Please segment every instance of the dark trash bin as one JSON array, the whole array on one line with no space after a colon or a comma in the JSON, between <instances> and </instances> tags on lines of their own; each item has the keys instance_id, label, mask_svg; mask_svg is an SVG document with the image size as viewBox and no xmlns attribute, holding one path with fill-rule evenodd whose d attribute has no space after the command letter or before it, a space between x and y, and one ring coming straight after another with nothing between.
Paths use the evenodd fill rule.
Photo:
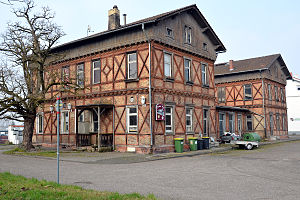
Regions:
<instances>
[{"instance_id":1,"label":"dark trash bin","mask_svg":"<svg viewBox=\"0 0 300 200\"><path fill-rule=\"evenodd\" d=\"M199 150L203 150L203 139L198 139L197 142L197 149Z\"/></svg>"},{"instance_id":2,"label":"dark trash bin","mask_svg":"<svg viewBox=\"0 0 300 200\"><path fill-rule=\"evenodd\" d=\"M204 137L202 138L203 140L203 149L209 149L209 137Z\"/></svg>"}]
</instances>

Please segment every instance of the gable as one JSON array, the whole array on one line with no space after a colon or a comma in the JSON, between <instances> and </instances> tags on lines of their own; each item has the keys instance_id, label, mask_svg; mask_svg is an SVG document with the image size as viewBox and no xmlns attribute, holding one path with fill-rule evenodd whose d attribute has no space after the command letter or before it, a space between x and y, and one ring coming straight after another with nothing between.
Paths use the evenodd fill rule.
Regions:
<instances>
[{"instance_id":1,"label":"gable","mask_svg":"<svg viewBox=\"0 0 300 200\"><path fill-rule=\"evenodd\" d=\"M212 60L216 60L216 50L218 47L218 45L215 45L211 39L207 34L207 30L200 26L201 22L188 12L184 12L173 16L171 16L160 21L157 25L153 27L153 33L154 31L153 37L160 38L161 41L171 45L188 51L192 51L203 56ZM185 27L191 28L191 35L192 35L190 44L186 43L185 38ZM172 36L167 35L167 29L172 30ZM206 45L206 48L203 46Z\"/></svg>"}]
</instances>

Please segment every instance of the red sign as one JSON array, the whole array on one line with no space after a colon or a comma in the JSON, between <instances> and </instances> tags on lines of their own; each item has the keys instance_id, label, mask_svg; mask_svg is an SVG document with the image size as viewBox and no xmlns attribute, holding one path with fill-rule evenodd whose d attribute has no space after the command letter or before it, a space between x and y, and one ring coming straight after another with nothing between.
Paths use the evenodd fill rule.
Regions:
<instances>
[{"instance_id":1,"label":"red sign","mask_svg":"<svg viewBox=\"0 0 300 200\"><path fill-rule=\"evenodd\" d=\"M156 120L160 121L161 120L165 120L165 110L164 105L161 104L157 104L156 107Z\"/></svg>"}]
</instances>

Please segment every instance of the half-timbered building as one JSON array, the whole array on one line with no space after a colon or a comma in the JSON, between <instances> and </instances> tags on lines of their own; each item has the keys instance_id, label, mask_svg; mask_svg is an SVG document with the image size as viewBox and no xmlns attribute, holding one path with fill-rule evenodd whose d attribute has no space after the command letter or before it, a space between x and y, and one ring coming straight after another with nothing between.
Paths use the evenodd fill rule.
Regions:
<instances>
[{"instance_id":1,"label":"half-timbered building","mask_svg":"<svg viewBox=\"0 0 300 200\"><path fill-rule=\"evenodd\" d=\"M241 135L246 132L257 132L261 137L266 138L275 137L280 138L287 137L288 130L287 121L287 115L286 94L285 90L286 80L291 78L289 71L280 54L266 56L235 61L231 60L227 63L215 64L215 76L217 109L218 113L216 117L218 122L218 136L223 135L225 131Z\"/></svg>"},{"instance_id":2,"label":"half-timbered building","mask_svg":"<svg viewBox=\"0 0 300 200\"><path fill-rule=\"evenodd\" d=\"M184 138L186 145L189 137L202 135L204 136L217 137L216 113L214 63L218 54L226 50L224 46L195 4L183 8L127 24L120 25L120 12L116 6L109 11L108 30L55 47L52 52L59 54L64 54L64 58L53 64L52 68L62 74L61 78L75 78L80 89L76 94L69 92L61 92L58 86L54 86L48 94L48 103L44 104L38 111L35 133L33 138L34 142L50 146L56 145L57 125L56 113L51 112L57 95L61 97L63 104L60 122L60 144L70 146L110 146L119 151L131 151L147 153L152 152L165 152L174 150L174 137Z\"/></svg>"}]
</instances>

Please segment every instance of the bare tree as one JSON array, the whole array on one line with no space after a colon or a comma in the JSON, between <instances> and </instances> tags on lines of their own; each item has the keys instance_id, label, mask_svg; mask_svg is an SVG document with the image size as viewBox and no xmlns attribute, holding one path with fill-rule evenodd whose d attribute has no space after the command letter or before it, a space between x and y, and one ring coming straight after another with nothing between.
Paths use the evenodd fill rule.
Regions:
<instances>
[{"instance_id":1,"label":"bare tree","mask_svg":"<svg viewBox=\"0 0 300 200\"><path fill-rule=\"evenodd\" d=\"M31 0L22 0L22 7L12 11L19 21L9 24L6 31L2 36L2 40L0 46L0 51L9 61L0 63L0 119L10 119L24 122L24 132L23 147L27 150L32 149L32 139L35 119L38 107L42 105L46 100L45 95L53 85L66 85L71 80L62 80L57 77L61 74L50 69L51 62L56 56L51 51L52 48L64 34L61 27L57 26L53 21L54 16L48 7L42 7L40 13L34 13L35 3Z\"/></svg>"}]
</instances>

